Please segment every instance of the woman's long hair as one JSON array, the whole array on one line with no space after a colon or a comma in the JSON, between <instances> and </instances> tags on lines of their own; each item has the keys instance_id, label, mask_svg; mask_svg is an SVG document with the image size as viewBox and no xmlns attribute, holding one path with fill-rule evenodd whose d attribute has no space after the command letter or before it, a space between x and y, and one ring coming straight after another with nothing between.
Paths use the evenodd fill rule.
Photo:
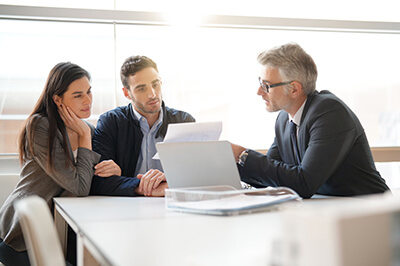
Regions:
<instances>
[{"instance_id":1,"label":"woman's long hair","mask_svg":"<svg viewBox=\"0 0 400 266\"><path fill-rule=\"evenodd\" d=\"M47 117L49 123L48 136L48 156L46 168L51 172L54 163L53 158L53 149L58 129L63 137L63 147L69 159L72 163L72 155L69 150L66 129L64 123L59 114L57 106L53 100L53 96L57 95L61 98L72 82L83 77L87 77L90 81L90 75L87 71L75 64L68 62L64 62L56 65L50 72L43 91L36 104L32 112L25 121L19 136L19 158L21 165L31 158L35 155L34 146L34 141L36 125L40 117Z\"/></svg>"}]
</instances>

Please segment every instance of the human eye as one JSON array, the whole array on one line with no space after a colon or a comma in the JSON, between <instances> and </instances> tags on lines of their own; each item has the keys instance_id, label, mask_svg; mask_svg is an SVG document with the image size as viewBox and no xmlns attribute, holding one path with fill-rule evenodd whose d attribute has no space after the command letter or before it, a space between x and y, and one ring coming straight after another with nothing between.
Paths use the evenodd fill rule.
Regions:
<instances>
[{"instance_id":1,"label":"human eye","mask_svg":"<svg viewBox=\"0 0 400 266\"><path fill-rule=\"evenodd\" d=\"M135 88L135 91L141 93L145 91L146 90L146 86L142 85L144 86L139 86Z\"/></svg>"},{"instance_id":2,"label":"human eye","mask_svg":"<svg viewBox=\"0 0 400 266\"><path fill-rule=\"evenodd\" d=\"M271 89L271 84L269 82L265 81L263 83L265 87L269 89L270 87Z\"/></svg>"},{"instance_id":3,"label":"human eye","mask_svg":"<svg viewBox=\"0 0 400 266\"><path fill-rule=\"evenodd\" d=\"M160 86L161 85L159 81L157 81L153 83L152 86L154 89L158 89Z\"/></svg>"}]
</instances>

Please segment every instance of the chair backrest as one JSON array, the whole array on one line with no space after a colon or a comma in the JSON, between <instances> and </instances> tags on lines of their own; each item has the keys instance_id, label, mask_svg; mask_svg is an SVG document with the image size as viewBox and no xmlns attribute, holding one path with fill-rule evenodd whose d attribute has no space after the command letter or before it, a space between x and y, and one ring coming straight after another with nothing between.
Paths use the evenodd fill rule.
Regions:
<instances>
[{"instance_id":1,"label":"chair backrest","mask_svg":"<svg viewBox=\"0 0 400 266\"><path fill-rule=\"evenodd\" d=\"M31 196L20 200L13 204L19 218L31 265L52 266L65 265L65 259L61 248L61 244L58 238L51 214L47 204L44 199L37 196Z\"/></svg>"}]
</instances>

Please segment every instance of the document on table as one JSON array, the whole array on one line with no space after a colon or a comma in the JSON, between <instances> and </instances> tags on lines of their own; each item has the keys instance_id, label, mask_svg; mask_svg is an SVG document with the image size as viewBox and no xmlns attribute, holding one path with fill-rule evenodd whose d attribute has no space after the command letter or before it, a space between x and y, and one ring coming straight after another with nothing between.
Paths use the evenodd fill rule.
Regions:
<instances>
[{"instance_id":1,"label":"document on table","mask_svg":"<svg viewBox=\"0 0 400 266\"><path fill-rule=\"evenodd\" d=\"M215 186L211 187L186 188L170 189L166 189L166 194L165 196L167 209L185 212L216 215L231 215L254 212L269 209L281 203L289 201L301 201L301 197L296 192L289 188L283 187L270 187L258 189L248 189L238 190L224 186Z\"/></svg>"},{"instance_id":2,"label":"document on table","mask_svg":"<svg viewBox=\"0 0 400 266\"><path fill-rule=\"evenodd\" d=\"M288 201L293 200L298 198L294 195L264 196L252 196L241 194L234 196L225 198L210 200L187 202L175 202L169 205L168 208L173 209L180 210L185 212L200 213L204 214L221 215L230 215L262 210L270 207L277 204Z\"/></svg>"},{"instance_id":3,"label":"document on table","mask_svg":"<svg viewBox=\"0 0 400 266\"><path fill-rule=\"evenodd\" d=\"M164 139L164 142L184 142L207 141L215 141L219 140L222 130L222 121L218 121L214 122L209 122L179 123L169 124L168 127L167 133ZM159 159L158 153L152 159Z\"/></svg>"}]
</instances>

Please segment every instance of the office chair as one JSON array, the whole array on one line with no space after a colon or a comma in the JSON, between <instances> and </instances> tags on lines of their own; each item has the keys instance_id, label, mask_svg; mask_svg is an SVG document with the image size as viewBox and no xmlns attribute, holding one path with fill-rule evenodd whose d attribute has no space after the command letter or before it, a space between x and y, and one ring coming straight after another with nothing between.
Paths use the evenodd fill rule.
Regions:
<instances>
[{"instance_id":1,"label":"office chair","mask_svg":"<svg viewBox=\"0 0 400 266\"><path fill-rule=\"evenodd\" d=\"M19 218L31 265L36 266L51 266L66 265L65 259L62 250L49 208L45 200L37 196L31 196L20 200L15 203L14 207Z\"/></svg>"}]
</instances>

